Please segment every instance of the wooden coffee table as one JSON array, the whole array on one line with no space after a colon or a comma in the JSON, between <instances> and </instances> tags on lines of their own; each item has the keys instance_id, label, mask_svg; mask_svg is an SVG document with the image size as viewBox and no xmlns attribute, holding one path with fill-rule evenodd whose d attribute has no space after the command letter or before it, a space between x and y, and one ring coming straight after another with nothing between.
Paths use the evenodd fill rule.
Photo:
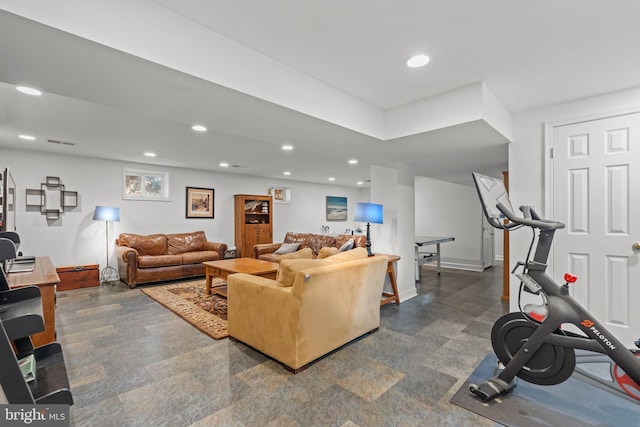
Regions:
<instances>
[{"instance_id":1,"label":"wooden coffee table","mask_svg":"<svg viewBox=\"0 0 640 427\"><path fill-rule=\"evenodd\" d=\"M208 295L212 292L225 297L227 296L227 286L216 287L212 289L212 277L217 277L226 280L228 275L236 273L244 273L272 279L276 278L277 269L280 264L253 258L239 258L235 259L231 259L203 262L206 273L206 281L205 294Z\"/></svg>"}]
</instances>

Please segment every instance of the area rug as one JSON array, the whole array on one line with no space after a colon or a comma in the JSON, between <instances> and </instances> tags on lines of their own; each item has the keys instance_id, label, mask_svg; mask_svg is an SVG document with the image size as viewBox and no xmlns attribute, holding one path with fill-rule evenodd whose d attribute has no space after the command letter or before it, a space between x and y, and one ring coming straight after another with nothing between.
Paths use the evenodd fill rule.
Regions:
<instances>
[{"instance_id":1,"label":"area rug","mask_svg":"<svg viewBox=\"0 0 640 427\"><path fill-rule=\"evenodd\" d=\"M213 294L205 296L205 279L146 288L141 291L179 316L204 333L215 339L220 339L228 337L227 316L227 299ZM226 286L226 281L221 279L213 278L212 287L221 286Z\"/></svg>"},{"instance_id":2,"label":"area rug","mask_svg":"<svg viewBox=\"0 0 640 427\"><path fill-rule=\"evenodd\" d=\"M536 427L541 426L583 427L592 426L604 426L621 427L640 426L640 405L631 399L627 400L607 391L606 387L597 387L586 380L584 376L576 372L566 381L558 385L548 386L535 385L519 379L513 392L491 403L484 403L470 394L469 383L478 384L495 375L497 366L497 358L491 353L482 362L450 401L455 404L506 426Z\"/></svg>"}]
</instances>

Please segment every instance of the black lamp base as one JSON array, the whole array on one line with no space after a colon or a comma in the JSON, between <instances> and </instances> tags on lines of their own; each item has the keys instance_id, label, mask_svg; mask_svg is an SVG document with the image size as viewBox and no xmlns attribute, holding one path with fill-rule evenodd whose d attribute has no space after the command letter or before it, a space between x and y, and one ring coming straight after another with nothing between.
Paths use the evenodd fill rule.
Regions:
<instances>
[{"instance_id":1,"label":"black lamp base","mask_svg":"<svg viewBox=\"0 0 640 427\"><path fill-rule=\"evenodd\" d=\"M371 249L370 230L370 223L367 223L366 226L366 242L365 246L369 257L373 256L372 250Z\"/></svg>"}]
</instances>

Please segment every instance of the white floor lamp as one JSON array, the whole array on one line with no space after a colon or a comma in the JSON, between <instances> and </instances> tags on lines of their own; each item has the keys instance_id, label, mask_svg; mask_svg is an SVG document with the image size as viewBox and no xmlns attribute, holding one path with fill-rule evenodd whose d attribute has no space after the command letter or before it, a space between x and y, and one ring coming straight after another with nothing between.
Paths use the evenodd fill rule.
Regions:
<instances>
[{"instance_id":1,"label":"white floor lamp","mask_svg":"<svg viewBox=\"0 0 640 427\"><path fill-rule=\"evenodd\" d=\"M120 222L120 210L119 208L103 206L96 206L93 218L93 220L105 221L106 229L106 255L107 265L101 272L100 279L101 283L115 281L119 279L117 270L109 265L109 222ZM113 279L109 280L108 279L113 277Z\"/></svg>"}]
</instances>

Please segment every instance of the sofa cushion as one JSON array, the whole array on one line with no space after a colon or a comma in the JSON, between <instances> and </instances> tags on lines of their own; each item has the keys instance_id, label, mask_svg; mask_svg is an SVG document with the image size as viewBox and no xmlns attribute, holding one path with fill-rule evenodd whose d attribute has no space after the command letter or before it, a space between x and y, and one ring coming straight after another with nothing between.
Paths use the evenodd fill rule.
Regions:
<instances>
[{"instance_id":1,"label":"sofa cushion","mask_svg":"<svg viewBox=\"0 0 640 427\"><path fill-rule=\"evenodd\" d=\"M218 252L212 251L198 251L194 252L188 252L178 255L182 257L182 264L195 264L207 261L213 261L218 260L219 257Z\"/></svg>"},{"instance_id":2,"label":"sofa cushion","mask_svg":"<svg viewBox=\"0 0 640 427\"><path fill-rule=\"evenodd\" d=\"M300 246L300 242L296 242L298 243L284 243L273 253L280 255L289 254L287 253L292 253L298 250Z\"/></svg>"},{"instance_id":3,"label":"sofa cushion","mask_svg":"<svg viewBox=\"0 0 640 427\"><path fill-rule=\"evenodd\" d=\"M280 260L287 259L310 259L314 258L311 248L304 248L295 252L289 253L287 253L283 255L279 255L278 258L278 263Z\"/></svg>"},{"instance_id":4,"label":"sofa cushion","mask_svg":"<svg viewBox=\"0 0 640 427\"><path fill-rule=\"evenodd\" d=\"M333 236L317 234L307 233L299 233L287 232L285 236L284 243L294 243L298 242L301 243L300 248L310 247L315 255L317 255L322 247L333 246L335 245L335 239Z\"/></svg>"},{"instance_id":5,"label":"sofa cushion","mask_svg":"<svg viewBox=\"0 0 640 427\"><path fill-rule=\"evenodd\" d=\"M182 256L178 255L142 255L138 257L138 267L142 269L144 268L161 267L182 265L183 261Z\"/></svg>"},{"instance_id":6,"label":"sofa cushion","mask_svg":"<svg viewBox=\"0 0 640 427\"><path fill-rule=\"evenodd\" d=\"M360 259L367 258L368 256L367 249L359 247L351 250L340 252L326 259L333 261L334 262L343 262Z\"/></svg>"},{"instance_id":7,"label":"sofa cushion","mask_svg":"<svg viewBox=\"0 0 640 427\"><path fill-rule=\"evenodd\" d=\"M280 256L275 254L276 253L266 253L258 256L258 259L271 262L275 262L275 263L279 262L279 260Z\"/></svg>"},{"instance_id":8,"label":"sofa cushion","mask_svg":"<svg viewBox=\"0 0 640 427\"><path fill-rule=\"evenodd\" d=\"M339 253L323 259L287 259L281 260L277 274L276 280L279 286L285 287L292 286L299 271L305 269L318 267L366 258L369 257L365 248L356 248L352 250Z\"/></svg>"},{"instance_id":9,"label":"sofa cushion","mask_svg":"<svg viewBox=\"0 0 640 427\"><path fill-rule=\"evenodd\" d=\"M293 285L296 276L299 271L303 269L323 266L333 264L329 259L285 259L280 261L280 263L277 274L276 280L279 286L285 287L289 287Z\"/></svg>"},{"instance_id":10,"label":"sofa cushion","mask_svg":"<svg viewBox=\"0 0 640 427\"><path fill-rule=\"evenodd\" d=\"M334 247L322 247L318 254L318 258L321 259L334 255L338 253L338 248Z\"/></svg>"},{"instance_id":11,"label":"sofa cushion","mask_svg":"<svg viewBox=\"0 0 640 427\"><path fill-rule=\"evenodd\" d=\"M164 234L140 235L129 233L123 233L119 235L118 245L130 247L137 251L139 255L167 255L167 236Z\"/></svg>"},{"instance_id":12,"label":"sofa cushion","mask_svg":"<svg viewBox=\"0 0 640 427\"><path fill-rule=\"evenodd\" d=\"M187 252L199 251L203 250L206 242L206 238L203 231L196 231L198 232L175 234L167 234L168 250L167 254L181 254Z\"/></svg>"}]
</instances>

